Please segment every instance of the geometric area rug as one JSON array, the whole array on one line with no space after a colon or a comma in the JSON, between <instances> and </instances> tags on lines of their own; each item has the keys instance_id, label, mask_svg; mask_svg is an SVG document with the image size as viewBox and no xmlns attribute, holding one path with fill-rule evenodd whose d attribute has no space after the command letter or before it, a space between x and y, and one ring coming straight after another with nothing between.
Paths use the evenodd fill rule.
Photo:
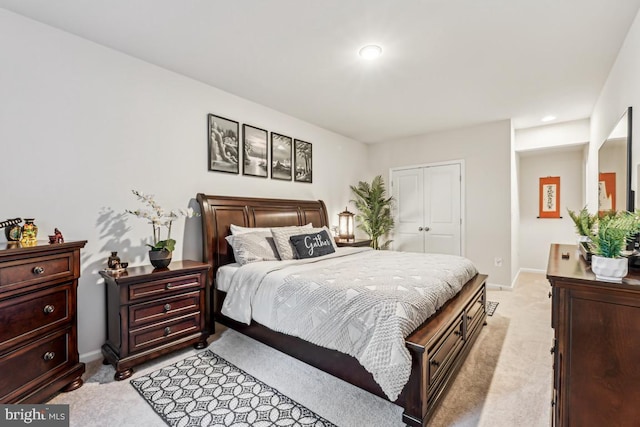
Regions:
<instances>
[{"instance_id":1,"label":"geometric area rug","mask_svg":"<svg viewBox=\"0 0 640 427\"><path fill-rule=\"evenodd\" d=\"M230 363L210 350L202 352L138 378L132 379L130 383L165 422L172 427L193 426L270 426L335 427L335 425Z\"/></svg>"},{"instance_id":2,"label":"geometric area rug","mask_svg":"<svg viewBox=\"0 0 640 427\"><path fill-rule=\"evenodd\" d=\"M487 301L486 310L486 314L489 316L493 316L497 307L499 303L497 302L491 301Z\"/></svg>"}]
</instances>

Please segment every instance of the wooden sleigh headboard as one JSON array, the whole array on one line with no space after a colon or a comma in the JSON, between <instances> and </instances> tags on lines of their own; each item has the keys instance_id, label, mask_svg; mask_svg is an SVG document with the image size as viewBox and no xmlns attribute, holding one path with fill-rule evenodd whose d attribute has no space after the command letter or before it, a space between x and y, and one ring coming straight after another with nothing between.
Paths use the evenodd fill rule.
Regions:
<instances>
[{"instance_id":1,"label":"wooden sleigh headboard","mask_svg":"<svg viewBox=\"0 0 640 427\"><path fill-rule=\"evenodd\" d=\"M211 284L218 267L234 262L233 253L225 238L230 234L230 224L248 227L273 227L303 225L311 223L316 227L328 226L328 217L326 207L323 201L272 199L207 195L199 192L197 199L201 209L201 213L203 240L203 261L212 266L208 273Z\"/></svg>"}]
</instances>

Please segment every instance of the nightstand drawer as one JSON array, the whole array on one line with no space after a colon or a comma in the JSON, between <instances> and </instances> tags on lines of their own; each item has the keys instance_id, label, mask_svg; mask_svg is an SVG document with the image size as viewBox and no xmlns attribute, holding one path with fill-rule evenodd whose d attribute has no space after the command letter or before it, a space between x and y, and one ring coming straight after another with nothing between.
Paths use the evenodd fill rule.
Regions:
<instances>
[{"instance_id":1,"label":"nightstand drawer","mask_svg":"<svg viewBox=\"0 0 640 427\"><path fill-rule=\"evenodd\" d=\"M157 322L161 321L200 310L200 292L199 290L176 296L159 299L151 302L131 305L129 308L129 324L130 328L135 328L151 322Z\"/></svg>"},{"instance_id":2,"label":"nightstand drawer","mask_svg":"<svg viewBox=\"0 0 640 427\"><path fill-rule=\"evenodd\" d=\"M198 333L202 329L200 312L195 314L184 316L171 320L130 331L129 334L129 346L130 352L136 352L149 347L155 347L191 333Z\"/></svg>"},{"instance_id":3,"label":"nightstand drawer","mask_svg":"<svg viewBox=\"0 0 640 427\"><path fill-rule=\"evenodd\" d=\"M129 286L129 300L131 301L143 299L143 298L168 296L174 294L175 291L201 287L200 276L199 274L195 274L191 275L183 275L179 277L165 279L145 282L137 284L133 284Z\"/></svg>"},{"instance_id":4,"label":"nightstand drawer","mask_svg":"<svg viewBox=\"0 0 640 427\"><path fill-rule=\"evenodd\" d=\"M71 330L67 329L47 336L24 347L18 349L0 358L0 380L0 401L5 402L10 401L21 394L26 390L33 388L37 383L43 381L47 378L56 374L56 370L69 362L68 351L71 346Z\"/></svg>"},{"instance_id":5,"label":"nightstand drawer","mask_svg":"<svg viewBox=\"0 0 640 427\"><path fill-rule=\"evenodd\" d=\"M12 325L12 327L0 327L0 352L24 340L29 339L57 327L62 324L71 321L70 311L68 305L69 297L72 290L70 282L62 286L53 287L0 302L0 325Z\"/></svg>"},{"instance_id":6,"label":"nightstand drawer","mask_svg":"<svg viewBox=\"0 0 640 427\"><path fill-rule=\"evenodd\" d=\"M74 278L73 265L73 254L68 252L52 255L7 262L0 265L0 290L6 290L44 282L60 278Z\"/></svg>"}]
</instances>

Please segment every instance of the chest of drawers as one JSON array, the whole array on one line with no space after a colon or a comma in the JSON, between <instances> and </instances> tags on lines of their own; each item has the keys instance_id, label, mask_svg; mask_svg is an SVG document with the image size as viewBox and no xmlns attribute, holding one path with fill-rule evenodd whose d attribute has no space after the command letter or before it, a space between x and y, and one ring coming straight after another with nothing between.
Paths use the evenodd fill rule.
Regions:
<instances>
[{"instance_id":1,"label":"chest of drawers","mask_svg":"<svg viewBox=\"0 0 640 427\"><path fill-rule=\"evenodd\" d=\"M552 426L638 426L640 418L640 338L640 271L632 268L620 284L598 280L578 251L576 246L553 244L550 249L547 276L551 284L552 311L551 325L554 330L554 339L551 349L553 359Z\"/></svg>"},{"instance_id":2,"label":"chest of drawers","mask_svg":"<svg viewBox=\"0 0 640 427\"><path fill-rule=\"evenodd\" d=\"M40 242L30 247L6 247L0 250L0 339L0 403L43 403L56 392L74 390L82 385L81 377L85 369L84 364L79 362L77 339L77 285L80 274L80 249L84 247L86 241L51 244Z\"/></svg>"},{"instance_id":3,"label":"chest of drawers","mask_svg":"<svg viewBox=\"0 0 640 427\"><path fill-rule=\"evenodd\" d=\"M107 291L107 341L102 348L105 363L113 365L116 369L115 380L122 380L131 376L133 372L133 366L192 344L197 348L204 348L209 334L209 323L206 315L208 296L206 284L206 276L209 266L199 262L185 260L173 262L166 269L155 269L151 266L131 267L123 273L113 274L103 271L99 272L105 280Z\"/></svg>"}]
</instances>

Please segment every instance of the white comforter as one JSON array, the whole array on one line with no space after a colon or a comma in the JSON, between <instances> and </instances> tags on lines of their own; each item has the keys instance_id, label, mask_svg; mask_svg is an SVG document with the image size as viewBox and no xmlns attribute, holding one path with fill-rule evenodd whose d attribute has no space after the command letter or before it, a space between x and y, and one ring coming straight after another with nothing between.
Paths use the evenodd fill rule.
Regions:
<instances>
[{"instance_id":1,"label":"white comforter","mask_svg":"<svg viewBox=\"0 0 640 427\"><path fill-rule=\"evenodd\" d=\"M405 345L404 339L449 299L455 295L478 271L466 258L447 255L375 251L364 248L342 248L334 254L307 260L257 262L244 265L233 274L222 309L222 314L249 325L252 318L271 329L301 338L318 345L340 351L355 357L371 374L391 401L395 401L409 378L411 367L411 357Z\"/></svg>"}]
</instances>

